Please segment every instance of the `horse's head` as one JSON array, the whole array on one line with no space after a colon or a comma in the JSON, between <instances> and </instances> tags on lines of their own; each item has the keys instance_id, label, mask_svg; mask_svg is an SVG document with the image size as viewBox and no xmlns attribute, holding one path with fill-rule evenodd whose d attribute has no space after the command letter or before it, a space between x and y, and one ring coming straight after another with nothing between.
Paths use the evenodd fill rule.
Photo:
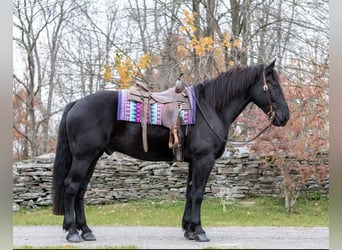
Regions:
<instances>
[{"instance_id":1,"label":"horse's head","mask_svg":"<svg viewBox=\"0 0 342 250\"><path fill-rule=\"evenodd\" d=\"M278 74L274 68L275 60L273 62L264 68L256 82L253 86L251 90L252 101L268 115L273 125L278 126L285 126L289 118L290 114L289 109L284 96L281 86L280 86Z\"/></svg>"}]
</instances>

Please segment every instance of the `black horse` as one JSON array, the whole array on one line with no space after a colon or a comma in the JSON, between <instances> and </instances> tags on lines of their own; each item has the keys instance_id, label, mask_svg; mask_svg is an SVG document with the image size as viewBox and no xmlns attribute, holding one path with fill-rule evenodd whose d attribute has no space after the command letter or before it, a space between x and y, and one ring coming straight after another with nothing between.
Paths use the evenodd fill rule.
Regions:
<instances>
[{"instance_id":1,"label":"black horse","mask_svg":"<svg viewBox=\"0 0 342 250\"><path fill-rule=\"evenodd\" d=\"M118 91L106 91L93 94L68 104L65 109L61 120L53 172L53 214L64 215L63 228L68 232L66 238L69 242L79 242L83 240L96 240L95 236L87 225L84 207L84 196L96 164L101 155L105 152L109 154L117 151L142 160L155 161L173 161L173 152L168 146L169 130L161 126L151 125L147 126L148 144L148 152L143 151L141 124L117 120ZM206 183L215 161L222 155L224 151L230 125L244 109L248 103L253 102L268 115L275 126L285 126L289 118L289 110L280 85L278 74L274 68L275 60L269 66L259 65L233 68L219 75L215 78L193 86L198 109L196 113L196 123L188 128L183 144L184 154L184 161L189 163L186 193L186 202L182 222L182 227L185 231L184 235L188 240L209 241L202 227L200 215L202 202ZM180 128L185 132L185 125Z\"/></svg>"}]
</instances>

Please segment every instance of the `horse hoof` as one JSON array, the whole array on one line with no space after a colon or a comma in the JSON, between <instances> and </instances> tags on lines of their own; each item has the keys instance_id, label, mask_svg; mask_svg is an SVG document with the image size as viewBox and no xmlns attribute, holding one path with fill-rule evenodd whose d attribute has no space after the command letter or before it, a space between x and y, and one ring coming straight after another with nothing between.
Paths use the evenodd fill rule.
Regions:
<instances>
[{"instance_id":1,"label":"horse hoof","mask_svg":"<svg viewBox=\"0 0 342 250\"><path fill-rule=\"evenodd\" d=\"M205 233L200 233L202 234L197 234L195 238L196 241L201 242L206 242L210 241L209 238L208 239Z\"/></svg>"},{"instance_id":2,"label":"horse hoof","mask_svg":"<svg viewBox=\"0 0 342 250\"><path fill-rule=\"evenodd\" d=\"M187 230L184 232L184 237L189 240L194 240L195 238L195 233Z\"/></svg>"},{"instance_id":3,"label":"horse hoof","mask_svg":"<svg viewBox=\"0 0 342 250\"><path fill-rule=\"evenodd\" d=\"M82 240L78 233L69 233L66 238L68 242L73 243L77 243L82 242Z\"/></svg>"},{"instance_id":4,"label":"horse hoof","mask_svg":"<svg viewBox=\"0 0 342 250\"><path fill-rule=\"evenodd\" d=\"M82 239L86 241L96 241L96 238L92 232L91 231L89 232L85 232L81 234Z\"/></svg>"}]
</instances>

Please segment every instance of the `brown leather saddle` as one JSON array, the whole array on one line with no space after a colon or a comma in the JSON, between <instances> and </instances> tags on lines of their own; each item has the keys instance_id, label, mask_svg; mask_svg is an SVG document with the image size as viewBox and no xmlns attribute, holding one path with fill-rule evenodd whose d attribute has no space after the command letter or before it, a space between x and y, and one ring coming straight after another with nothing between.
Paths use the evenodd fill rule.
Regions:
<instances>
[{"instance_id":1,"label":"brown leather saddle","mask_svg":"<svg viewBox=\"0 0 342 250\"><path fill-rule=\"evenodd\" d=\"M161 115L161 125L170 129L169 137L169 146L171 149L175 149L181 146L180 143L180 120L179 111L182 109L190 109L191 107L188 96L190 95L185 87L182 88L176 84L176 87L173 87L161 92L155 93L150 91L144 84L140 83L136 83L136 86L131 87L128 92L128 100L131 100L142 103L142 116L141 120L142 130L142 136L144 151L147 152L148 150L147 135L147 128L148 110L151 104L155 103L159 103L163 104L163 111Z\"/></svg>"}]
</instances>

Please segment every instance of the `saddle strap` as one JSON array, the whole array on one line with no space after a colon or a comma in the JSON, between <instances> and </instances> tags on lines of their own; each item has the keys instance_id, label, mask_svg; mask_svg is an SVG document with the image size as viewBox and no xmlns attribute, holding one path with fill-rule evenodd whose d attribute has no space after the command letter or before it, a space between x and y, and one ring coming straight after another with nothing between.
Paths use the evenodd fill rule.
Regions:
<instances>
[{"instance_id":1,"label":"saddle strap","mask_svg":"<svg viewBox=\"0 0 342 250\"><path fill-rule=\"evenodd\" d=\"M147 124L149 103L149 98L148 100L147 98L143 100L143 110L141 123L142 129L142 138L144 151L146 152L148 151L147 134Z\"/></svg>"}]
</instances>

